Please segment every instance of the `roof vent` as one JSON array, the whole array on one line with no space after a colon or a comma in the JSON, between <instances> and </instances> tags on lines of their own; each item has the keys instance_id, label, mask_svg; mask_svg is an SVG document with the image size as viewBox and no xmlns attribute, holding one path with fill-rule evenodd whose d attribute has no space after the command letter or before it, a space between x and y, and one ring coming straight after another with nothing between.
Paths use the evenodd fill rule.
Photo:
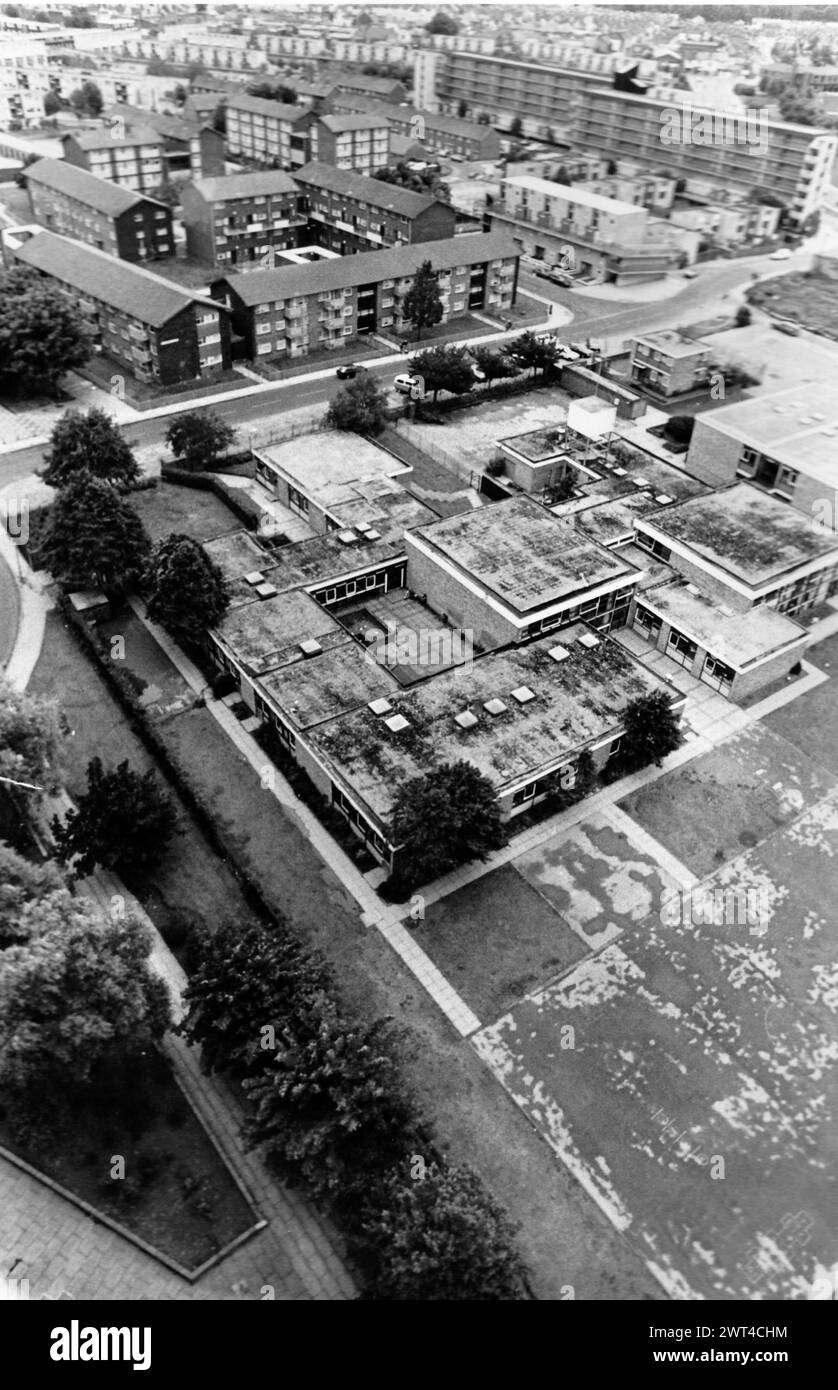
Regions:
<instances>
[{"instance_id":1,"label":"roof vent","mask_svg":"<svg viewBox=\"0 0 838 1390\"><path fill-rule=\"evenodd\" d=\"M626 477L627 471L624 467L618 466L613 469L614 475L620 477Z\"/></svg>"},{"instance_id":2,"label":"roof vent","mask_svg":"<svg viewBox=\"0 0 838 1390\"><path fill-rule=\"evenodd\" d=\"M381 538L381 533L374 529L367 529L365 539L368 541L375 541Z\"/></svg>"},{"instance_id":3,"label":"roof vent","mask_svg":"<svg viewBox=\"0 0 838 1390\"><path fill-rule=\"evenodd\" d=\"M662 493L655 496L655 501L661 505L665 505L674 502L673 498L666 494Z\"/></svg>"},{"instance_id":4,"label":"roof vent","mask_svg":"<svg viewBox=\"0 0 838 1390\"><path fill-rule=\"evenodd\" d=\"M549 650L548 656L556 662L560 662L568 658L569 654L568 649L560 645L558 645Z\"/></svg>"},{"instance_id":5,"label":"roof vent","mask_svg":"<svg viewBox=\"0 0 838 1390\"><path fill-rule=\"evenodd\" d=\"M494 716L500 715L506 711L508 707L505 702L497 698L493 698L483 703L483 707L486 712Z\"/></svg>"},{"instance_id":6,"label":"roof vent","mask_svg":"<svg viewBox=\"0 0 838 1390\"><path fill-rule=\"evenodd\" d=\"M260 599L268 599L278 594L278 589L272 583L264 582L257 585L255 591L259 596Z\"/></svg>"},{"instance_id":7,"label":"roof vent","mask_svg":"<svg viewBox=\"0 0 838 1390\"><path fill-rule=\"evenodd\" d=\"M380 717L390 712L392 708L390 701L382 697L373 700L368 703L368 708L375 716Z\"/></svg>"},{"instance_id":8,"label":"roof vent","mask_svg":"<svg viewBox=\"0 0 838 1390\"><path fill-rule=\"evenodd\" d=\"M461 729L468 729L472 728L478 724L478 718L469 708L454 716L454 721Z\"/></svg>"},{"instance_id":9,"label":"roof vent","mask_svg":"<svg viewBox=\"0 0 838 1390\"><path fill-rule=\"evenodd\" d=\"M599 645L601 640L592 633L582 633L577 639L577 643L591 650Z\"/></svg>"},{"instance_id":10,"label":"roof vent","mask_svg":"<svg viewBox=\"0 0 838 1390\"><path fill-rule=\"evenodd\" d=\"M823 421L826 417L822 413L812 412L811 415L812 419L819 422Z\"/></svg>"},{"instance_id":11,"label":"roof vent","mask_svg":"<svg viewBox=\"0 0 838 1390\"><path fill-rule=\"evenodd\" d=\"M535 699L535 694L528 686L521 686L511 691L511 697L517 701L520 705L524 705Z\"/></svg>"},{"instance_id":12,"label":"roof vent","mask_svg":"<svg viewBox=\"0 0 838 1390\"><path fill-rule=\"evenodd\" d=\"M686 588L687 592L693 595L698 595L699 593L697 586L691 583L687 583Z\"/></svg>"},{"instance_id":13,"label":"roof vent","mask_svg":"<svg viewBox=\"0 0 838 1390\"><path fill-rule=\"evenodd\" d=\"M647 479L640 477L635 477L633 480L636 486L641 489L649 488L651 485Z\"/></svg>"},{"instance_id":14,"label":"roof vent","mask_svg":"<svg viewBox=\"0 0 838 1390\"><path fill-rule=\"evenodd\" d=\"M245 575L244 579L247 584L252 586L261 585L264 581L264 574L260 571L252 571Z\"/></svg>"},{"instance_id":15,"label":"roof vent","mask_svg":"<svg viewBox=\"0 0 838 1390\"><path fill-rule=\"evenodd\" d=\"M816 417L812 416L803 416L799 418L799 423L806 426L816 423Z\"/></svg>"},{"instance_id":16,"label":"roof vent","mask_svg":"<svg viewBox=\"0 0 838 1390\"><path fill-rule=\"evenodd\" d=\"M352 529L345 529L337 532L337 537L340 542L345 545L349 545L355 542L358 538L356 531Z\"/></svg>"},{"instance_id":17,"label":"roof vent","mask_svg":"<svg viewBox=\"0 0 838 1390\"><path fill-rule=\"evenodd\" d=\"M399 733L411 727L409 721L400 714L397 713L383 720L390 731L394 733Z\"/></svg>"},{"instance_id":18,"label":"roof vent","mask_svg":"<svg viewBox=\"0 0 838 1390\"><path fill-rule=\"evenodd\" d=\"M780 414L785 414L787 411L787 407L784 405L775 404L772 408L773 408L774 412Z\"/></svg>"},{"instance_id":19,"label":"roof vent","mask_svg":"<svg viewBox=\"0 0 838 1390\"><path fill-rule=\"evenodd\" d=\"M305 657L309 657L317 654L323 651L321 644L315 639L307 639L299 643L299 648Z\"/></svg>"}]
</instances>

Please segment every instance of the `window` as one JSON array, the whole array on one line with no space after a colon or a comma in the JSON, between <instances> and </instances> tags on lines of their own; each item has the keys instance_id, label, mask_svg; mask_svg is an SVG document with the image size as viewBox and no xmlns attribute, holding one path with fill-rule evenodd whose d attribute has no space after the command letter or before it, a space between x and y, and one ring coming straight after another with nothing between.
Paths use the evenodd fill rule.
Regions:
<instances>
[{"instance_id":1,"label":"window","mask_svg":"<svg viewBox=\"0 0 838 1390\"><path fill-rule=\"evenodd\" d=\"M309 510L309 501L293 487L289 486L288 493L290 505L295 507L300 511L307 514Z\"/></svg>"},{"instance_id":2,"label":"window","mask_svg":"<svg viewBox=\"0 0 838 1390\"><path fill-rule=\"evenodd\" d=\"M667 647L667 654L683 666L690 666L696 654L697 648L696 643L674 628L670 630Z\"/></svg>"},{"instance_id":3,"label":"window","mask_svg":"<svg viewBox=\"0 0 838 1390\"><path fill-rule=\"evenodd\" d=\"M266 343L261 343L257 345L257 355L268 355L272 351L270 342Z\"/></svg>"}]
</instances>

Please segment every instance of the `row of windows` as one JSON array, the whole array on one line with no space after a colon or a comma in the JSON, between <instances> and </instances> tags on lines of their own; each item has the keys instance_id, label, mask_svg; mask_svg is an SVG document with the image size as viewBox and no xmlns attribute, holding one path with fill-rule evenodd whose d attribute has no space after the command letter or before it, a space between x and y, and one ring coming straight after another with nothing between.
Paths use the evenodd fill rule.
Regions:
<instances>
[{"instance_id":1,"label":"row of windows","mask_svg":"<svg viewBox=\"0 0 838 1390\"><path fill-rule=\"evenodd\" d=\"M387 850L386 842L379 832L375 830L367 820L345 795L340 788L332 783L332 803L346 818L353 827L360 832L365 840L370 844L383 856Z\"/></svg>"}]
</instances>

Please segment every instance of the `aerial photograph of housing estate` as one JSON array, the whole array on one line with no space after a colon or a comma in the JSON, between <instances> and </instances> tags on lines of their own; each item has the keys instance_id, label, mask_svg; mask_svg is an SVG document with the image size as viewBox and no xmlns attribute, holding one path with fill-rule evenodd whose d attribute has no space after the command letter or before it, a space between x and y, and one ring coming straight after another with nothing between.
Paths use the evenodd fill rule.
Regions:
<instances>
[{"instance_id":1,"label":"aerial photograph of housing estate","mask_svg":"<svg viewBox=\"0 0 838 1390\"><path fill-rule=\"evenodd\" d=\"M0 3L0 1298L87 1306L106 1301L523 1301L645 1304L646 1325L682 1303L748 1304L838 1299L838 518L838 5L387 3Z\"/></svg>"}]
</instances>

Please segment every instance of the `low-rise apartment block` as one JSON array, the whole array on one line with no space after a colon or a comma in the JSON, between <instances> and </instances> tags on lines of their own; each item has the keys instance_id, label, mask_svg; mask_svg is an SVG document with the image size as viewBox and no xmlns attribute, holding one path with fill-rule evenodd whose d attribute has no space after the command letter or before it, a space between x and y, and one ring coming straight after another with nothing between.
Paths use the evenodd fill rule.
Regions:
<instances>
[{"instance_id":1,"label":"low-rise apartment block","mask_svg":"<svg viewBox=\"0 0 838 1390\"><path fill-rule=\"evenodd\" d=\"M631 384L657 395L668 398L686 394L706 386L716 355L711 347L700 340L690 338L676 330L662 330L649 334L639 335L633 340L630 376Z\"/></svg>"},{"instance_id":2,"label":"low-rise apartment block","mask_svg":"<svg viewBox=\"0 0 838 1390\"><path fill-rule=\"evenodd\" d=\"M105 130L65 134L62 139L65 160L99 177L133 190L153 194L164 180L163 137L150 128L130 130L126 128L117 134Z\"/></svg>"},{"instance_id":3,"label":"low-rise apartment block","mask_svg":"<svg viewBox=\"0 0 838 1390\"><path fill-rule=\"evenodd\" d=\"M309 215L318 243L343 255L357 251L377 249L402 243L415 243L454 237L456 227L456 211L431 195L420 194L383 181L344 171L323 163L311 162L295 175L300 189L307 195Z\"/></svg>"},{"instance_id":4,"label":"low-rise apartment block","mask_svg":"<svg viewBox=\"0 0 838 1390\"><path fill-rule=\"evenodd\" d=\"M230 155L288 170L292 165L292 137L296 133L298 122L307 114L305 108L243 94L229 94L226 106L226 145ZM304 151L306 146L300 143L299 150Z\"/></svg>"},{"instance_id":5,"label":"low-rise apartment block","mask_svg":"<svg viewBox=\"0 0 838 1390\"><path fill-rule=\"evenodd\" d=\"M280 170L266 170L192 182L184 185L181 196L182 214L189 254L208 263L231 268L265 262L275 250L284 250L305 243L308 218L306 194L290 175Z\"/></svg>"},{"instance_id":6,"label":"low-rise apartment block","mask_svg":"<svg viewBox=\"0 0 838 1390\"><path fill-rule=\"evenodd\" d=\"M171 209L163 203L100 178L62 160L43 159L28 167L26 173L28 197L33 217L46 228L91 245L127 261L137 261L175 254Z\"/></svg>"},{"instance_id":7,"label":"low-rise apartment block","mask_svg":"<svg viewBox=\"0 0 838 1390\"><path fill-rule=\"evenodd\" d=\"M758 243L776 236L782 209L768 205L743 202L731 204L709 200L699 205L673 208L669 220L674 225L694 230L718 246L739 246L752 242Z\"/></svg>"},{"instance_id":8,"label":"low-rise apartment block","mask_svg":"<svg viewBox=\"0 0 838 1390\"><path fill-rule=\"evenodd\" d=\"M455 239L403 246L311 264L227 276L212 283L211 293L230 307L235 334L243 340L245 355L251 358L301 357L315 351L339 348L348 341L384 328L402 334L408 325L402 311L403 299L423 261L429 260L437 274L445 321L482 309L502 316L514 303L517 287L517 248L503 232L462 236Z\"/></svg>"},{"instance_id":9,"label":"low-rise apartment block","mask_svg":"<svg viewBox=\"0 0 838 1390\"><path fill-rule=\"evenodd\" d=\"M361 111L387 119L391 133L419 141L428 152L454 154L467 161L496 160L501 154L500 137L491 126L454 116L444 115L430 110L383 104L367 93L338 93L332 95L331 102L336 112Z\"/></svg>"},{"instance_id":10,"label":"low-rise apartment block","mask_svg":"<svg viewBox=\"0 0 838 1390\"><path fill-rule=\"evenodd\" d=\"M166 179L190 175L194 178L207 178L225 175L225 150L224 137L212 127L211 120L199 120L182 115L172 116L121 103L108 108L107 117L112 127L119 122L129 130L148 128L154 130L163 140L162 154Z\"/></svg>"},{"instance_id":11,"label":"low-rise apartment block","mask_svg":"<svg viewBox=\"0 0 838 1390\"><path fill-rule=\"evenodd\" d=\"M324 115L313 115L301 123L302 128L307 130L309 160L330 164L343 171L353 170L369 176L387 166L389 158L389 125L387 119L374 114Z\"/></svg>"},{"instance_id":12,"label":"low-rise apartment block","mask_svg":"<svg viewBox=\"0 0 838 1390\"><path fill-rule=\"evenodd\" d=\"M15 260L38 271L70 295L93 330L96 345L107 352L122 368L139 380L165 386L187 381L211 381L230 365L230 329L228 311L216 301L186 291L143 268L120 261L102 251L48 231L39 231L16 249Z\"/></svg>"},{"instance_id":13,"label":"low-rise apartment block","mask_svg":"<svg viewBox=\"0 0 838 1390\"><path fill-rule=\"evenodd\" d=\"M629 284L660 277L683 260L683 250L662 235L667 229L661 224L651 225L645 208L607 198L577 186L571 187L528 176L503 179L500 198L490 207L491 226L508 230L524 253L542 262L564 268L585 278Z\"/></svg>"}]
</instances>

